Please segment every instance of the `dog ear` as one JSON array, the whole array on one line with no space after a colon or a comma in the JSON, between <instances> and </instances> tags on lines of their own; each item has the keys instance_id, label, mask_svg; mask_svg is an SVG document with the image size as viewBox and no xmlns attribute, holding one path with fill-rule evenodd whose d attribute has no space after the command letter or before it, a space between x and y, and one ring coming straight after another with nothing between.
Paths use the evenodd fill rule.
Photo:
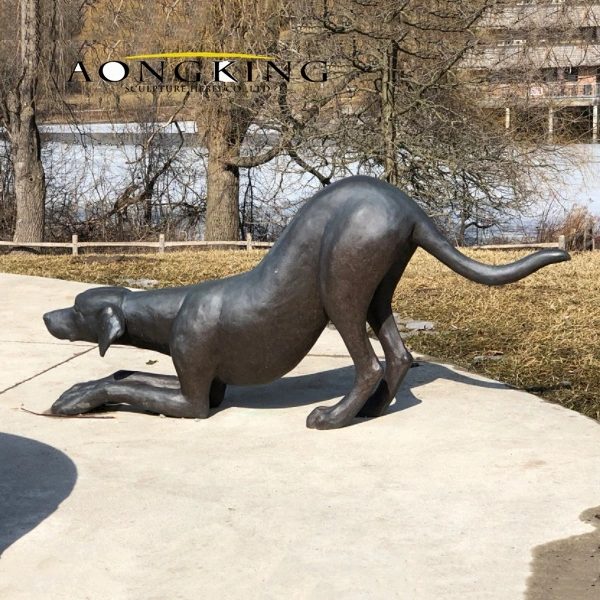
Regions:
<instances>
[{"instance_id":1,"label":"dog ear","mask_svg":"<svg viewBox=\"0 0 600 600\"><path fill-rule=\"evenodd\" d=\"M98 341L100 354L103 358L109 346L117 339L125 333L125 319L122 311L118 306L110 305L103 308L99 316L98 331Z\"/></svg>"}]
</instances>

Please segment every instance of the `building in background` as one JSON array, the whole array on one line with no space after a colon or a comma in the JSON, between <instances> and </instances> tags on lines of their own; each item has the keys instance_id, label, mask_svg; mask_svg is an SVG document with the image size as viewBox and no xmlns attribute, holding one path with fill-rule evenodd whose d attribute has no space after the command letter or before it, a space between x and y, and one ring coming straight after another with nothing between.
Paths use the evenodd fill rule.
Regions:
<instances>
[{"instance_id":1,"label":"building in background","mask_svg":"<svg viewBox=\"0 0 600 600\"><path fill-rule=\"evenodd\" d=\"M584 141L598 141L598 105L600 101L600 2L579 2L567 0L515 0L498 4L481 22L478 30L479 44L466 62L471 82L481 104L497 111L507 127L521 127L525 130Z\"/></svg>"}]
</instances>

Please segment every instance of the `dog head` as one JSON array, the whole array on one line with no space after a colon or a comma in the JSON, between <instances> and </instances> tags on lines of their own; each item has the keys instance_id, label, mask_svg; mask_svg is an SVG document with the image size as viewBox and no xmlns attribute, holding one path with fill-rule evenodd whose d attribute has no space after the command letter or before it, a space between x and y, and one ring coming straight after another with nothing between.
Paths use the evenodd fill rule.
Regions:
<instances>
[{"instance_id":1,"label":"dog head","mask_svg":"<svg viewBox=\"0 0 600 600\"><path fill-rule=\"evenodd\" d=\"M122 308L123 300L129 289L115 287L107 287L88 290L78 295L75 300L74 307L47 312L43 317L47 330L55 337L72 341L85 341L99 344L100 355L104 356L109 346L125 333L126 325L125 318Z\"/></svg>"}]
</instances>

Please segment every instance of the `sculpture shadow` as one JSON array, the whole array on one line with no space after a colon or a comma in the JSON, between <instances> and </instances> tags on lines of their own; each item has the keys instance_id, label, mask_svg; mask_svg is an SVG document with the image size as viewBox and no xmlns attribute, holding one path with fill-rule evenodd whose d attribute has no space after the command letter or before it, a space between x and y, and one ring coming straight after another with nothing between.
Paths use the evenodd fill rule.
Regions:
<instances>
[{"instance_id":1,"label":"sculpture shadow","mask_svg":"<svg viewBox=\"0 0 600 600\"><path fill-rule=\"evenodd\" d=\"M283 409L324 402L343 396L351 388L354 378L354 366L346 366L321 372L282 378L272 383L253 387L228 387L223 404L213 414L234 406L239 407L266 409ZM412 389L442 379L489 389L509 389L502 382L482 381L473 377L468 373L457 372L444 365L423 361L417 361L418 366L410 370L396 397L395 401L385 413L388 414L407 409L420 404L421 400L413 394Z\"/></svg>"},{"instance_id":2,"label":"sculpture shadow","mask_svg":"<svg viewBox=\"0 0 600 600\"><path fill-rule=\"evenodd\" d=\"M17 540L32 530L55 511L63 500L69 496L77 479L77 469L71 459L62 452L46 444L24 437L0 433L0 555Z\"/></svg>"}]
</instances>

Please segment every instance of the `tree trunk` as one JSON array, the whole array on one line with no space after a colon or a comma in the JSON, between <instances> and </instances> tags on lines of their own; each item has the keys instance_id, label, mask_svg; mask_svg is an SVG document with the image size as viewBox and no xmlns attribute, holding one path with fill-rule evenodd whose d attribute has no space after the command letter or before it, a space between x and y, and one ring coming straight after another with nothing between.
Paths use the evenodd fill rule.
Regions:
<instances>
[{"instance_id":1,"label":"tree trunk","mask_svg":"<svg viewBox=\"0 0 600 600\"><path fill-rule=\"evenodd\" d=\"M399 176L398 167L398 160L397 137L395 118L395 87L398 53L398 44L393 40L386 52L385 63L382 75L381 89L382 117L383 133L385 153L384 160L384 179L393 185L398 185Z\"/></svg>"},{"instance_id":2,"label":"tree trunk","mask_svg":"<svg viewBox=\"0 0 600 600\"><path fill-rule=\"evenodd\" d=\"M21 243L32 242L42 242L44 238L45 206L45 180L43 168L41 162L39 132L35 120L34 110L25 110L21 112L19 121L10 128L10 133L14 170L14 182L16 202L16 226L13 241Z\"/></svg>"},{"instance_id":3,"label":"tree trunk","mask_svg":"<svg viewBox=\"0 0 600 600\"><path fill-rule=\"evenodd\" d=\"M206 241L230 241L239 239L239 209L240 177L239 168L230 162L239 156L240 148L250 122L250 112L244 108L227 104L227 99L215 104L207 122L207 147L209 152L207 175L207 205L205 235Z\"/></svg>"},{"instance_id":4,"label":"tree trunk","mask_svg":"<svg viewBox=\"0 0 600 600\"><path fill-rule=\"evenodd\" d=\"M219 143L223 140L213 139L209 144L209 151L207 181L207 208L206 217L205 240L210 241L230 241L239 239L239 167L231 166L226 162L227 154L223 152L223 148Z\"/></svg>"},{"instance_id":5,"label":"tree trunk","mask_svg":"<svg viewBox=\"0 0 600 600\"><path fill-rule=\"evenodd\" d=\"M45 212L45 179L41 159L41 147L39 133L36 121L35 100L37 81L37 69L40 57L39 46L39 0L20 0L20 57L19 71L21 75L14 89L8 92L6 103L6 121L11 144L14 169L14 180L16 203L16 225L14 241L22 243L43 241Z\"/></svg>"},{"instance_id":6,"label":"tree trunk","mask_svg":"<svg viewBox=\"0 0 600 600\"><path fill-rule=\"evenodd\" d=\"M467 216L466 212L463 210L460 217L460 224L457 242L458 246L463 247L465 243L466 224Z\"/></svg>"}]
</instances>

